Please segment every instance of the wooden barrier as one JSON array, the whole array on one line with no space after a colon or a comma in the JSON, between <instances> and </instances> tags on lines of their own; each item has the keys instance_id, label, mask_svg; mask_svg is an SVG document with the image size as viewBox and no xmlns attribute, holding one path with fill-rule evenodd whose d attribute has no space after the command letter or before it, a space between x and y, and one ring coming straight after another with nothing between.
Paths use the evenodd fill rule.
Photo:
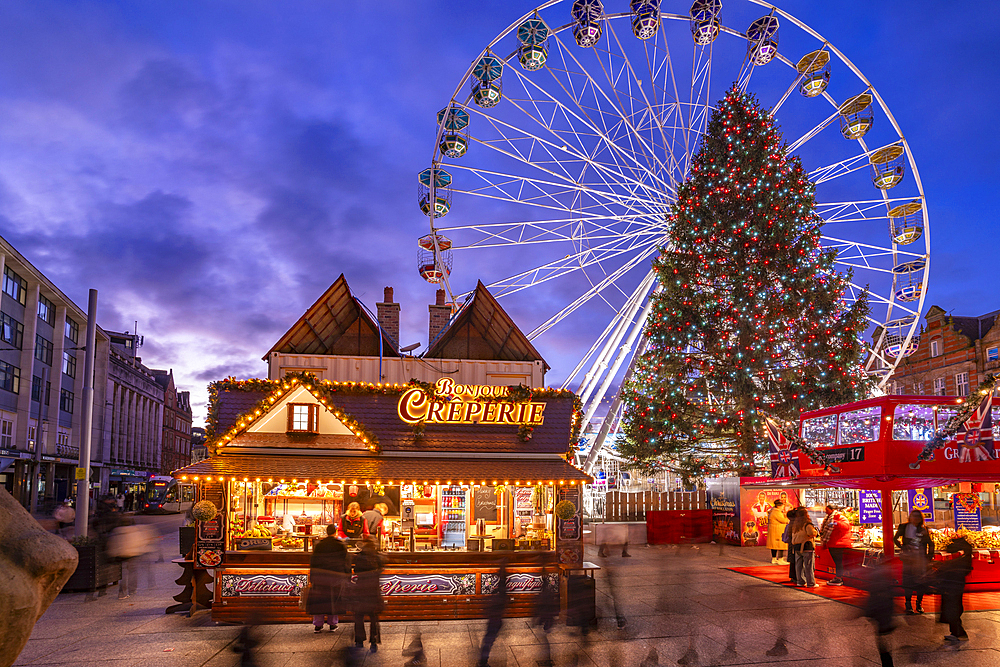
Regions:
<instances>
[{"instance_id":1,"label":"wooden barrier","mask_svg":"<svg viewBox=\"0 0 1000 667\"><path fill-rule=\"evenodd\" d=\"M664 492L658 493L650 491L640 492L624 492L612 491L605 494L605 521L645 521L647 511L674 510L695 510L706 509L705 493L701 491L691 492Z\"/></svg>"}]
</instances>

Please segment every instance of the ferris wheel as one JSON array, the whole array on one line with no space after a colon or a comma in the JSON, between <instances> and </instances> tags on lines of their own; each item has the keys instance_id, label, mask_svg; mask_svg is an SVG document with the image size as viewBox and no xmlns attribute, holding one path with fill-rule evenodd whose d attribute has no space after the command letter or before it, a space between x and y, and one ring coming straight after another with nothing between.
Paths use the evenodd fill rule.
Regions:
<instances>
[{"instance_id":1,"label":"ferris wheel","mask_svg":"<svg viewBox=\"0 0 1000 667\"><path fill-rule=\"evenodd\" d=\"M437 118L437 133L429 166L419 173L418 204L431 223L429 233L419 239L418 270L428 282L442 283L452 304L468 295L454 286L472 287L480 277L498 298L528 291L540 320L528 337L558 337L560 343L580 346L580 361L562 383L583 398L585 425L637 355L655 281L650 262L667 241L668 213L717 101L734 82L771 111L792 153L798 154L816 190L817 211L824 220L822 244L837 251L837 270L852 273L845 299L850 303L866 293L871 309L865 366L882 392L899 360L915 351L929 271L930 231L924 194L914 156L886 103L856 65L815 30L770 3L751 0L695 0L693 5L655 0L549 0L510 24L476 56ZM598 450L620 414L615 397L593 449Z\"/></svg>"}]
</instances>

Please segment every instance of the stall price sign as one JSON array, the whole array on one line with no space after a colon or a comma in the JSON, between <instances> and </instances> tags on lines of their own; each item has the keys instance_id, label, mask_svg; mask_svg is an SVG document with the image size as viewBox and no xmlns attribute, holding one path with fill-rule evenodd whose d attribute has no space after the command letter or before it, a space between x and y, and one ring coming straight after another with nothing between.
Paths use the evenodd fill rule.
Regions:
<instances>
[{"instance_id":1,"label":"stall price sign","mask_svg":"<svg viewBox=\"0 0 1000 667\"><path fill-rule=\"evenodd\" d=\"M967 530L978 531L982 531L982 525L981 508L979 494L975 493L959 493L953 495L953 503L955 523L956 530L960 528L966 528Z\"/></svg>"},{"instance_id":2,"label":"stall price sign","mask_svg":"<svg viewBox=\"0 0 1000 667\"><path fill-rule=\"evenodd\" d=\"M912 489L908 490L908 498L910 511L917 511L921 512L926 520L930 521L934 521L933 494L932 488L925 488L921 489Z\"/></svg>"},{"instance_id":3,"label":"stall price sign","mask_svg":"<svg viewBox=\"0 0 1000 667\"><path fill-rule=\"evenodd\" d=\"M880 490L859 490L860 511L859 524L880 524L882 521L882 495Z\"/></svg>"}]
</instances>

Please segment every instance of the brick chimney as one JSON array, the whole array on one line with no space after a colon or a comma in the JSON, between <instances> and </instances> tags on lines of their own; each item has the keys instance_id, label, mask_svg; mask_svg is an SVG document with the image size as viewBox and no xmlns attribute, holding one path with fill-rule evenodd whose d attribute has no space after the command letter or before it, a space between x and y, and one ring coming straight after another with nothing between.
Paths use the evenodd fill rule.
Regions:
<instances>
[{"instance_id":1,"label":"brick chimney","mask_svg":"<svg viewBox=\"0 0 1000 667\"><path fill-rule=\"evenodd\" d=\"M378 321L384 332L390 336L398 345L399 341L400 313L400 304L393 302L393 288L388 286L384 288L384 297L383 302L376 303Z\"/></svg>"},{"instance_id":2,"label":"brick chimney","mask_svg":"<svg viewBox=\"0 0 1000 667\"><path fill-rule=\"evenodd\" d=\"M436 303L429 306L429 333L428 346L432 343L441 331L447 324L451 315L451 307L445 303L446 293L444 289L438 289L436 295Z\"/></svg>"}]
</instances>

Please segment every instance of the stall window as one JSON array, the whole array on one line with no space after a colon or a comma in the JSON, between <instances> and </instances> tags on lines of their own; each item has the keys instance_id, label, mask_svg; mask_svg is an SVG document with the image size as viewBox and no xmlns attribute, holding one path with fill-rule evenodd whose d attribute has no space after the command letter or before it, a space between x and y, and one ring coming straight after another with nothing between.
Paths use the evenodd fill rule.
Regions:
<instances>
[{"instance_id":1,"label":"stall window","mask_svg":"<svg viewBox=\"0 0 1000 667\"><path fill-rule=\"evenodd\" d=\"M900 404L895 407L893 418L893 440L911 440L920 441L927 440L934 434L934 406L922 405Z\"/></svg>"},{"instance_id":2,"label":"stall window","mask_svg":"<svg viewBox=\"0 0 1000 667\"><path fill-rule=\"evenodd\" d=\"M945 426L951 417L957 413L956 408L944 407L939 407L936 412L937 423L935 427L939 430Z\"/></svg>"},{"instance_id":3,"label":"stall window","mask_svg":"<svg viewBox=\"0 0 1000 667\"><path fill-rule=\"evenodd\" d=\"M317 433L318 429L319 406L315 404L290 404L288 407L288 424L287 431L292 432Z\"/></svg>"},{"instance_id":4,"label":"stall window","mask_svg":"<svg viewBox=\"0 0 1000 667\"><path fill-rule=\"evenodd\" d=\"M802 425L802 438L814 446L832 446L836 444L837 422L838 414L821 416L803 420Z\"/></svg>"},{"instance_id":5,"label":"stall window","mask_svg":"<svg viewBox=\"0 0 1000 667\"><path fill-rule=\"evenodd\" d=\"M879 406L874 406L840 414L839 423L839 441L841 445L845 445L877 441L879 436L881 410Z\"/></svg>"}]
</instances>

